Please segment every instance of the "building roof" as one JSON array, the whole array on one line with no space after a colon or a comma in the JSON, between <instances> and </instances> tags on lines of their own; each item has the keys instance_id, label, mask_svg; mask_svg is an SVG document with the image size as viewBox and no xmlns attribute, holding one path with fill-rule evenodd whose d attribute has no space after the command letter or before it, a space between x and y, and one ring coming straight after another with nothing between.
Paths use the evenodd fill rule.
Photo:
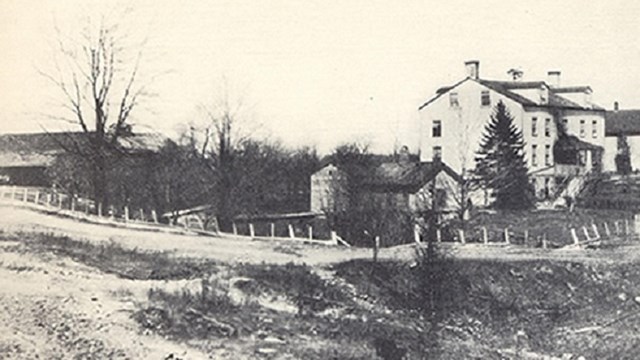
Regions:
<instances>
[{"instance_id":1,"label":"building roof","mask_svg":"<svg viewBox=\"0 0 640 360\"><path fill-rule=\"evenodd\" d=\"M373 191L384 192L405 192L412 193L416 192L433 179L442 171L444 171L457 181L461 181L460 176L448 166L441 162L388 162L382 164L371 170L370 174L365 181L363 185Z\"/></svg>"},{"instance_id":2,"label":"building roof","mask_svg":"<svg viewBox=\"0 0 640 360\"><path fill-rule=\"evenodd\" d=\"M602 111L603 109L595 104L588 107L583 106L564 97L558 94L592 91L589 86L581 86L554 88L549 86L543 81L502 81L466 78L453 85L441 87L436 91L436 95L420 106L419 110L424 108L436 100L461 84L467 80L474 81L524 106L547 107L561 108L583 110L593 110ZM541 104L519 94L512 90L533 89L539 89L543 87L548 88L549 92L548 104Z\"/></svg>"},{"instance_id":3,"label":"building roof","mask_svg":"<svg viewBox=\"0 0 640 360\"><path fill-rule=\"evenodd\" d=\"M0 134L0 167L40 167L50 165L56 156L70 149L87 146L90 139L90 133L78 132L54 132L50 133ZM124 136L120 137L119 144L124 150L135 153L148 151L157 152L167 139L159 134L145 133Z\"/></svg>"},{"instance_id":4,"label":"building roof","mask_svg":"<svg viewBox=\"0 0 640 360\"><path fill-rule=\"evenodd\" d=\"M640 110L620 110L616 111L606 111L605 116L605 135L610 136L627 135L631 136L636 135L640 135Z\"/></svg>"},{"instance_id":5,"label":"building roof","mask_svg":"<svg viewBox=\"0 0 640 360\"><path fill-rule=\"evenodd\" d=\"M601 146L595 145L581 140L577 137L573 135L561 136L555 143L554 146L554 151L557 150L561 151L570 150L587 150L600 151L604 149Z\"/></svg>"},{"instance_id":6,"label":"building roof","mask_svg":"<svg viewBox=\"0 0 640 360\"><path fill-rule=\"evenodd\" d=\"M554 87L553 90L556 93L572 93L583 92L581 93L587 92L591 92L592 90L590 86L571 86L569 87Z\"/></svg>"}]
</instances>

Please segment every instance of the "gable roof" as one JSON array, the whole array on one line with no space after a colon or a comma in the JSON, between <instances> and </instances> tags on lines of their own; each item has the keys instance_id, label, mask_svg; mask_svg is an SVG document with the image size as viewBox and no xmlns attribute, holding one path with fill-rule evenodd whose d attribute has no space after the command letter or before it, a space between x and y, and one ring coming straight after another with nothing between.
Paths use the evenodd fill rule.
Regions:
<instances>
[{"instance_id":1,"label":"gable roof","mask_svg":"<svg viewBox=\"0 0 640 360\"><path fill-rule=\"evenodd\" d=\"M566 136L562 136L555 142L554 147L554 151L579 150L583 150L602 151L603 149L602 147L579 139L579 138L573 135L568 135Z\"/></svg>"},{"instance_id":2,"label":"gable roof","mask_svg":"<svg viewBox=\"0 0 640 360\"><path fill-rule=\"evenodd\" d=\"M455 88L468 80L472 79L468 77L450 86L441 87L436 91L436 95L425 102L425 103L418 107L418 110L422 110L425 107L432 103L451 90Z\"/></svg>"},{"instance_id":3,"label":"gable roof","mask_svg":"<svg viewBox=\"0 0 640 360\"><path fill-rule=\"evenodd\" d=\"M605 136L610 136L627 135L631 136L636 135L640 135L640 110L620 110L616 111L606 111L605 116Z\"/></svg>"},{"instance_id":4,"label":"gable roof","mask_svg":"<svg viewBox=\"0 0 640 360\"><path fill-rule=\"evenodd\" d=\"M509 90L516 89L538 89L545 83L541 82L507 82L501 81L481 80L481 79L477 81L483 85L497 92L506 97L523 105L536 105L538 104L525 97Z\"/></svg>"},{"instance_id":5,"label":"gable roof","mask_svg":"<svg viewBox=\"0 0 640 360\"><path fill-rule=\"evenodd\" d=\"M590 86L571 86L569 87L554 87L553 90L556 93L573 93L580 92L582 93L587 92L591 92L592 90Z\"/></svg>"},{"instance_id":6,"label":"gable roof","mask_svg":"<svg viewBox=\"0 0 640 360\"><path fill-rule=\"evenodd\" d=\"M445 172L455 180L459 182L462 181L459 175L447 165L441 162L388 162L380 165L372 170L363 185L370 190L376 192L396 192L415 193L436 177L441 171Z\"/></svg>"},{"instance_id":7,"label":"gable roof","mask_svg":"<svg viewBox=\"0 0 640 360\"><path fill-rule=\"evenodd\" d=\"M91 133L77 132L53 132L51 133L39 133L5 134L0 135L0 167L44 167L50 165L57 156L64 153L66 149L72 149L76 146L82 147L87 145L90 140ZM123 136L119 137L119 144L123 149L135 153L151 151L156 152L161 148L167 139L161 135L148 133Z\"/></svg>"},{"instance_id":8,"label":"gable roof","mask_svg":"<svg viewBox=\"0 0 640 360\"><path fill-rule=\"evenodd\" d=\"M547 107L559 107L568 109L604 111L604 109L596 105L588 107L583 106L564 97L558 94L591 91L590 86L580 86L556 88L550 87L543 81L503 81L480 79L473 79L468 77L451 86L445 86L440 88L436 91L436 95L420 106L417 110L421 110L464 82L468 80L474 81L524 106ZM543 87L548 88L549 92L548 104L541 104L534 101L511 90L534 89L539 89Z\"/></svg>"}]
</instances>

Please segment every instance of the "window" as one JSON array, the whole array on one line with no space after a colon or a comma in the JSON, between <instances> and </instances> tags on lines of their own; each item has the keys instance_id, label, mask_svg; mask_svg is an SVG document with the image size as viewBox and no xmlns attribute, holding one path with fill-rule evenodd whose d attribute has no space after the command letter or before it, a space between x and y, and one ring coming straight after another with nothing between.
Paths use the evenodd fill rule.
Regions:
<instances>
[{"instance_id":1,"label":"window","mask_svg":"<svg viewBox=\"0 0 640 360\"><path fill-rule=\"evenodd\" d=\"M545 177L544 180L544 197L545 199L549 198L550 192L550 179L549 177Z\"/></svg>"},{"instance_id":2,"label":"window","mask_svg":"<svg viewBox=\"0 0 640 360\"><path fill-rule=\"evenodd\" d=\"M586 123L584 119L581 119L580 122L580 137L585 137L586 132L585 127L585 123Z\"/></svg>"},{"instance_id":3,"label":"window","mask_svg":"<svg viewBox=\"0 0 640 360\"><path fill-rule=\"evenodd\" d=\"M531 133L533 137L536 137L537 135L537 118L535 117L533 117L531 121Z\"/></svg>"},{"instance_id":4,"label":"window","mask_svg":"<svg viewBox=\"0 0 640 360\"><path fill-rule=\"evenodd\" d=\"M450 106L453 107L459 107L458 94L455 92L450 92Z\"/></svg>"},{"instance_id":5,"label":"window","mask_svg":"<svg viewBox=\"0 0 640 360\"><path fill-rule=\"evenodd\" d=\"M483 90L481 93L481 105L484 106L489 106L491 105L490 92L487 90Z\"/></svg>"},{"instance_id":6,"label":"window","mask_svg":"<svg viewBox=\"0 0 640 360\"><path fill-rule=\"evenodd\" d=\"M433 120L432 129L432 137L441 137L442 135L442 127L441 120Z\"/></svg>"},{"instance_id":7,"label":"window","mask_svg":"<svg viewBox=\"0 0 640 360\"><path fill-rule=\"evenodd\" d=\"M440 188L436 188L435 191L435 202L437 207L441 209L446 207L447 205L447 194L445 189Z\"/></svg>"},{"instance_id":8,"label":"window","mask_svg":"<svg viewBox=\"0 0 640 360\"><path fill-rule=\"evenodd\" d=\"M546 118L545 121L545 137L550 137L551 135L551 120L550 118Z\"/></svg>"},{"instance_id":9,"label":"window","mask_svg":"<svg viewBox=\"0 0 640 360\"><path fill-rule=\"evenodd\" d=\"M597 128L598 122L595 118L593 121L592 119L592 136L593 138L597 138Z\"/></svg>"},{"instance_id":10,"label":"window","mask_svg":"<svg viewBox=\"0 0 640 360\"><path fill-rule=\"evenodd\" d=\"M567 118L563 118L562 121L563 128L565 132L568 131L568 120Z\"/></svg>"},{"instance_id":11,"label":"window","mask_svg":"<svg viewBox=\"0 0 640 360\"><path fill-rule=\"evenodd\" d=\"M433 149L433 159L436 160L440 160L442 156L442 147L440 146L434 146Z\"/></svg>"},{"instance_id":12,"label":"window","mask_svg":"<svg viewBox=\"0 0 640 360\"><path fill-rule=\"evenodd\" d=\"M545 144L545 165L550 166L552 165L551 156L551 145L547 144L546 146Z\"/></svg>"},{"instance_id":13,"label":"window","mask_svg":"<svg viewBox=\"0 0 640 360\"><path fill-rule=\"evenodd\" d=\"M533 167L537 166L537 145L533 144L531 147L531 161Z\"/></svg>"}]
</instances>

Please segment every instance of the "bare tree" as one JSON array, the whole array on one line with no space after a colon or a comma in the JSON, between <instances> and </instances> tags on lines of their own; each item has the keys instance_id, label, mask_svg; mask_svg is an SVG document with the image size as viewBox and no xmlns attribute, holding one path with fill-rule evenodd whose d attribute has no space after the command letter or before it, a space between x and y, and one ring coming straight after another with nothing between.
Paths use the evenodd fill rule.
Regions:
<instances>
[{"instance_id":1,"label":"bare tree","mask_svg":"<svg viewBox=\"0 0 640 360\"><path fill-rule=\"evenodd\" d=\"M90 165L91 172L90 176L94 200L106 205L109 201L107 188L109 183L108 174L113 156L123 151L119 145L119 139L131 132L130 118L133 111L139 104L140 99L147 93L147 84L141 84L139 71L145 42L128 46L117 25L110 24L103 18L95 25L88 18L79 39L67 36L56 26L57 40L54 46L54 53L52 58L53 70L39 72L59 89L62 103L67 115L55 117L73 125L86 136L74 136L60 145L66 150L78 156Z\"/></svg>"},{"instance_id":2,"label":"bare tree","mask_svg":"<svg viewBox=\"0 0 640 360\"><path fill-rule=\"evenodd\" d=\"M199 106L200 116L198 120L189 124L188 139L197 156L205 159L210 168L216 176L212 180L215 184L212 201L216 206L220 219L220 225L225 229L229 227L234 213L232 199L233 189L237 181L242 180L235 177L236 158L243 146L252 140L258 132L260 126L252 121L248 107L245 102L244 91L233 88L226 77L221 77L211 95L206 102Z\"/></svg>"}]
</instances>

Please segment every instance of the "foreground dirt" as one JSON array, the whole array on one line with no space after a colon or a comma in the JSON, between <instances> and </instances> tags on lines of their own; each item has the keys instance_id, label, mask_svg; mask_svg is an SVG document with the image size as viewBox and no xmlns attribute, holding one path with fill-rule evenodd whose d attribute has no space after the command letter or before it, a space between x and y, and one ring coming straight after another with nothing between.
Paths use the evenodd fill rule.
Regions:
<instances>
[{"instance_id":1,"label":"foreground dirt","mask_svg":"<svg viewBox=\"0 0 640 360\"><path fill-rule=\"evenodd\" d=\"M152 334L142 334L130 315L136 308L136 303L145 297L148 287L182 287L184 283L171 284L160 282L129 281L105 274L66 259L46 254L37 255L26 253L19 243L3 241L0 245L0 358L19 359L164 359L173 354L191 359L209 359L210 357L193 349L173 343Z\"/></svg>"},{"instance_id":2,"label":"foreground dirt","mask_svg":"<svg viewBox=\"0 0 640 360\"><path fill-rule=\"evenodd\" d=\"M368 261L370 250L319 247L281 242L269 242L145 232L95 225L47 215L26 209L0 207L0 230L19 237L0 241L0 358L15 359L338 359L375 359L370 339L373 334L393 329L400 345L414 352L412 358L421 358L419 321L413 312L395 309L399 301L412 303L402 285L411 273L414 247L408 246L382 250L381 259L404 260L373 276ZM468 245L450 247L450 251L459 259L476 259L467 263L475 266L463 276L471 286L455 293L456 315L442 330L452 333L442 338L455 358L536 359L565 359L563 352L571 350L568 359L578 359L583 349L602 358L637 358L637 324L640 289L637 279L640 250L637 240L628 239L611 248L548 250L517 247ZM348 291L350 301L340 303L311 322L297 318L295 303L265 298L256 312L227 315L250 328L241 337L172 338L155 325L146 328L135 320L135 314L144 309L170 315L176 309L171 302L150 303L149 290L154 289L170 294L199 293L202 279L182 280L132 280L100 271L47 248L26 245L19 232L55 234L94 244L115 243L129 249L166 252L173 256L212 260L228 268L233 264L286 263L292 262L314 264L313 270L327 281ZM517 336L523 329L533 350L525 357L518 353ZM218 271L212 280L229 282L233 275ZM592 264L597 270L586 270L574 263ZM216 317L216 308L199 320ZM486 305L486 312L478 312L478 304ZM238 289L226 287L227 295ZM335 269L318 265L337 264ZM507 314L502 323L495 321Z\"/></svg>"}]
</instances>

